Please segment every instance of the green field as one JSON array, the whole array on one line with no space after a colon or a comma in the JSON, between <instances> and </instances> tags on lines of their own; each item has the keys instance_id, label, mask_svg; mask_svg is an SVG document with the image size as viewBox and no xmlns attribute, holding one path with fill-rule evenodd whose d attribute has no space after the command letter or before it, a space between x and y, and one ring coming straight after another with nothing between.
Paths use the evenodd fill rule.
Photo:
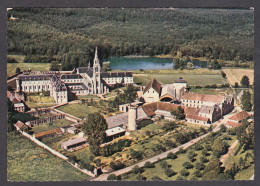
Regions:
<instances>
[{"instance_id":1,"label":"green field","mask_svg":"<svg viewBox=\"0 0 260 186\"><path fill-rule=\"evenodd\" d=\"M83 104L67 104L67 105L59 107L57 109L72 115L78 117L82 119L85 117L86 117L87 114L96 112L99 110L95 107L91 106L87 106Z\"/></svg>"},{"instance_id":2,"label":"green field","mask_svg":"<svg viewBox=\"0 0 260 186\"><path fill-rule=\"evenodd\" d=\"M66 162L55 156L51 154L47 151L42 148L37 146L37 145L21 135L16 135L10 132L7 137L8 141L7 151L8 175L7 173L8 181L22 182L31 181L81 181L90 178L76 169L72 167Z\"/></svg>"},{"instance_id":3,"label":"green field","mask_svg":"<svg viewBox=\"0 0 260 186\"><path fill-rule=\"evenodd\" d=\"M216 75L194 74L147 74L147 76L134 76L134 82L141 82L141 85L145 85L153 78L157 79L160 82L166 84L170 84L172 83L180 77L185 78L183 79L187 80L188 84L193 85L203 85L220 84L224 84L226 83L225 79L220 76L222 75Z\"/></svg>"},{"instance_id":4,"label":"green field","mask_svg":"<svg viewBox=\"0 0 260 186\"><path fill-rule=\"evenodd\" d=\"M7 66L7 76L11 76L11 75L15 74L16 69L18 66L21 70L22 71L31 69L33 71L48 71L50 68L50 63L8 63Z\"/></svg>"},{"instance_id":5,"label":"green field","mask_svg":"<svg viewBox=\"0 0 260 186\"><path fill-rule=\"evenodd\" d=\"M35 132L33 133L38 133L42 132L47 131L58 128L65 126L66 126L73 123L73 122L66 119L59 119L61 120L56 120L51 122L52 124L51 126L49 123L45 123L37 125L36 125L31 129Z\"/></svg>"}]
</instances>

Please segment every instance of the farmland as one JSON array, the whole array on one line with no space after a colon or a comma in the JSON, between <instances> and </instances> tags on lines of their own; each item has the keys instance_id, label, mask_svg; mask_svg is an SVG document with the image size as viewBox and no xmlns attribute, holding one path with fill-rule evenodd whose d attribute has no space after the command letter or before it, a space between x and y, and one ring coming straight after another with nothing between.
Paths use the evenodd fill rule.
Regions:
<instances>
[{"instance_id":1,"label":"farmland","mask_svg":"<svg viewBox=\"0 0 260 186\"><path fill-rule=\"evenodd\" d=\"M252 69L223 69L223 72L227 73L226 74L227 79L229 83L229 84L234 85L236 82L240 84L240 82L243 76L248 76L250 83L250 85L252 85L254 81L254 70Z\"/></svg>"},{"instance_id":2,"label":"farmland","mask_svg":"<svg viewBox=\"0 0 260 186\"><path fill-rule=\"evenodd\" d=\"M7 154L8 172L8 180L17 182L26 181L80 181L88 179L88 176L84 174L72 167L67 163L59 158L51 154L47 151L39 147L28 139L20 135L12 133L9 133L7 138L8 138Z\"/></svg>"}]
</instances>

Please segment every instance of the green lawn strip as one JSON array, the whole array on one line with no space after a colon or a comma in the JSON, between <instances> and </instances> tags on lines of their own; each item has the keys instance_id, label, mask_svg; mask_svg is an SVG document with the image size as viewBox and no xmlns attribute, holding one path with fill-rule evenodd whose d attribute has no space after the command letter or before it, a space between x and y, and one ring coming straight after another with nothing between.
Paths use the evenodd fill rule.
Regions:
<instances>
[{"instance_id":1,"label":"green lawn strip","mask_svg":"<svg viewBox=\"0 0 260 186\"><path fill-rule=\"evenodd\" d=\"M168 84L174 83L180 76L186 80L187 80L188 84L193 85L204 85L221 84L225 84L226 82L227 81L218 74L209 75L201 74L164 74L147 74L147 76L134 76L134 81L137 82L141 82L141 85L145 85L146 84L153 78L154 78L161 82L161 83Z\"/></svg>"},{"instance_id":2,"label":"green lawn strip","mask_svg":"<svg viewBox=\"0 0 260 186\"><path fill-rule=\"evenodd\" d=\"M47 151L40 147L35 144L28 139L19 134L15 135L12 133L7 134L8 143L7 147L8 151L7 153L8 173L8 180L11 181L21 182L22 181L81 181L86 179L90 177L72 167L65 161L53 155Z\"/></svg>"}]
</instances>

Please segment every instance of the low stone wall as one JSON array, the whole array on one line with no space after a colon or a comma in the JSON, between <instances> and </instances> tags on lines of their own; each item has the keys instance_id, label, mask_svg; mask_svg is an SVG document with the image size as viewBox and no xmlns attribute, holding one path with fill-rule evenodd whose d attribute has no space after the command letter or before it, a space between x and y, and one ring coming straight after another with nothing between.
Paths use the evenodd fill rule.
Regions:
<instances>
[{"instance_id":1,"label":"low stone wall","mask_svg":"<svg viewBox=\"0 0 260 186\"><path fill-rule=\"evenodd\" d=\"M81 169L78 165L77 163L73 164L72 163L68 161L68 157L65 156L53 149L46 145L40 141L36 139L36 138L25 132L20 130L19 128L18 130L21 134L29 139L34 142L41 147L47 150L54 155L64 160L70 164L70 165L79 170L85 174L86 174L92 177L96 177L97 175L95 171L94 170L94 174L93 172L86 169Z\"/></svg>"},{"instance_id":2,"label":"low stone wall","mask_svg":"<svg viewBox=\"0 0 260 186\"><path fill-rule=\"evenodd\" d=\"M59 110L57 109L52 109L55 111L61 114L63 114L70 118L74 119L78 121L78 120L81 121L82 121L82 119L67 113Z\"/></svg>"}]
</instances>

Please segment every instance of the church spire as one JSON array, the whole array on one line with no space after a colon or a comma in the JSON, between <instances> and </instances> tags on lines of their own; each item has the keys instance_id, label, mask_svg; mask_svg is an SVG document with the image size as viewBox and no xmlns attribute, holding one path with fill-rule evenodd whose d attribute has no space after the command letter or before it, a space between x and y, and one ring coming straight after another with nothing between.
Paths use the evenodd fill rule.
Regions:
<instances>
[{"instance_id":1,"label":"church spire","mask_svg":"<svg viewBox=\"0 0 260 186\"><path fill-rule=\"evenodd\" d=\"M96 45L95 52L94 63L99 64L98 53L97 47Z\"/></svg>"}]
</instances>

